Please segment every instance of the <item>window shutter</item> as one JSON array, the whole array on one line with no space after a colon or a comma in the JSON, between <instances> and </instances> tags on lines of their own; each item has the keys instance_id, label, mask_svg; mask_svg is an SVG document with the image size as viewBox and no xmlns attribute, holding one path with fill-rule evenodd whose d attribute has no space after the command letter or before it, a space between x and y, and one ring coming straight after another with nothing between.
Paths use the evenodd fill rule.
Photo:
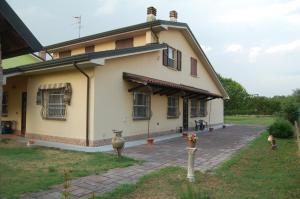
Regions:
<instances>
[{"instance_id":1,"label":"window shutter","mask_svg":"<svg viewBox=\"0 0 300 199\"><path fill-rule=\"evenodd\" d=\"M205 105L205 109L204 107L205 111L204 114L205 112L205 118L208 114L207 107L208 100L207 102L204 98Z\"/></svg>"},{"instance_id":2,"label":"window shutter","mask_svg":"<svg viewBox=\"0 0 300 199\"><path fill-rule=\"evenodd\" d=\"M118 40L115 42L116 48L117 49L132 48L133 46L133 38L126 38L128 39L124 39Z\"/></svg>"},{"instance_id":3,"label":"window shutter","mask_svg":"<svg viewBox=\"0 0 300 199\"><path fill-rule=\"evenodd\" d=\"M181 65L182 59L182 55L181 51L177 50L177 70L180 71L181 71Z\"/></svg>"},{"instance_id":4,"label":"window shutter","mask_svg":"<svg viewBox=\"0 0 300 199\"><path fill-rule=\"evenodd\" d=\"M169 48L165 49L163 51L163 64L164 66L168 66L168 50Z\"/></svg>"},{"instance_id":5,"label":"window shutter","mask_svg":"<svg viewBox=\"0 0 300 199\"><path fill-rule=\"evenodd\" d=\"M191 57L191 75L193 76L197 76L197 60Z\"/></svg>"}]
</instances>

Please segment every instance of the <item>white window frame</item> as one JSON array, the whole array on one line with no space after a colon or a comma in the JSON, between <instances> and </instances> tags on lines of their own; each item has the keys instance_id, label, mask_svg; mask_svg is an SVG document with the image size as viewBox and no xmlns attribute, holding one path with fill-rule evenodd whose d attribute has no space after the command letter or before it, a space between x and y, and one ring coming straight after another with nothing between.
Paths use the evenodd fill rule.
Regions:
<instances>
[{"instance_id":1,"label":"white window frame","mask_svg":"<svg viewBox=\"0 0 300 199\"><path fill-rule=\"evenodd\" d=\"M177 50L171 47L168 47L168 66L172 68L177 69Z\"/></svg>"},{"instance_id":2,"label":"white window frame","mask_svg":"<svg viewBox=\"0 0 300 199\"><path fill-rule=\"evenodd\" d=\"M141 92L133 92L133 119L136 120L145 120L150 118L150 114L151 110L150 109L151 105L150 104L151 98L150 94ZM142 101L144 101L144 104L137 104L138 100L135 99L140 95L141 95L146 98ZM139 108L144 108L145 114L146 115L138 115L138 111L135 110Z\"/></svg>"},{"instance_id":3,"label":"white window frame","mask_svg":"<svg viewBox=\"0 0 300 199\"><path fill-rule=\"evenodd\" d=\"M178 118L179 114L179 97L177 96L168 96L167 99L167 117L170 118ZM171 101L169 100L174 100L172 101L174 102L170 103ZM170 109L173 109L173 111L170 111Z\"/></svg>"}]
</instances>

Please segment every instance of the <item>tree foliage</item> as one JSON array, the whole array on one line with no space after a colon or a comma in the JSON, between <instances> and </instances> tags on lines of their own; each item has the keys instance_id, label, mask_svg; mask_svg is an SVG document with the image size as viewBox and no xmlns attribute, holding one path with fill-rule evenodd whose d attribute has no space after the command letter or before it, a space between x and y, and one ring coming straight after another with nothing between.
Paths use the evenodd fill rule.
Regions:
<instances>
[{"instance_id":1,"label":"tree foliage","mask_svg":"<svg viewBox=\"0 0 300 199\"><path fill-rule=\"evenodd\" d=\"M250 95L242 85L230 78L225 78L219 75L219 79L228 93L230 100L226 100L224 104L225 106L225 115L240 114L244 114L251 115L249 114L264 115L277 115L285 118L291 122L295 121L299 118L300 104L300 89L294 90L293 94L288 96L276 96L272 97L258 96Z\"/></svg>"}]
</instances>

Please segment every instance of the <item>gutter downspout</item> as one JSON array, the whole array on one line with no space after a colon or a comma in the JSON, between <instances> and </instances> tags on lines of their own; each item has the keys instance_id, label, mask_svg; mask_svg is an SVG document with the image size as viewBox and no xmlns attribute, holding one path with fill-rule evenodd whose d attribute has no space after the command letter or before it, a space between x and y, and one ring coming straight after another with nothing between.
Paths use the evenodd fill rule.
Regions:
<instances>
[{"instance_id":1,"label":"gutter downspout","mask_svg":"<svg viewBox=\"0 0 300 199\"><path fill-rule=\"evenodd\" d=\"M87 73L86 73L78 66L76 62L74 62L73 65L76 69L86 77L87 81L87 94L86 98L87 102L86 107L87 105L86 114L86 146L89 146L89 122L90 104L89 99L90 101L90 78Z\"/></svg>"}]
</instances>

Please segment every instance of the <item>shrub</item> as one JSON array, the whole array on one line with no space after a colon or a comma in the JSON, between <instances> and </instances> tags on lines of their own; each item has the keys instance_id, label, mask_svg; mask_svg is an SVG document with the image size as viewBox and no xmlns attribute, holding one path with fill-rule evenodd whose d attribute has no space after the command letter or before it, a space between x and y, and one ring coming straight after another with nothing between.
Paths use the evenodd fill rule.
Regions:
<instances>
[{"instance_id":1,"label":"shrub","mask_svg":"<svg viewBox=\"0 0 300 199\"><path fill-rule=\"evenodd\" d=\"M273 135L274 137L281 138L288 138L292 137L294 133L293 131L293 127L289 121L282 119L278 119L268 128L269 134Z\"/></svg>"}]
</instances>

